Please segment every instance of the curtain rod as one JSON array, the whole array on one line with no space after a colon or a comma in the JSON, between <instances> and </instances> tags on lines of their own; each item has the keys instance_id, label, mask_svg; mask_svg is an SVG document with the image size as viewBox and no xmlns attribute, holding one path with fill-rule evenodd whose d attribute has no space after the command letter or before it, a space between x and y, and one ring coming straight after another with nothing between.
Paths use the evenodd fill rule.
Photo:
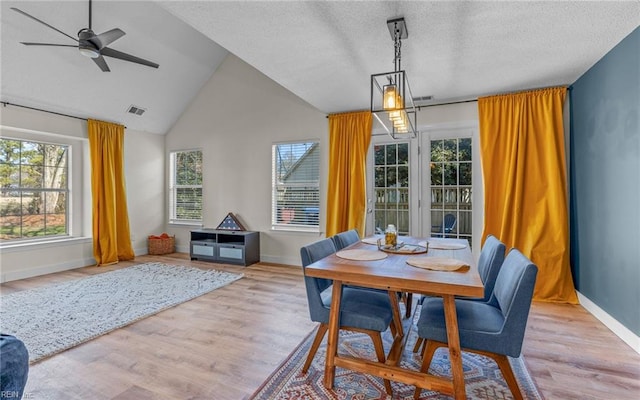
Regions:
<instances>
[{"instance_id":1,"label":"curtain rod","mask_svg":"<svg viewBox=\"0 0 640 400\"><path fill-rule=\"evenodd\" d=\"M62 116L81 120L86 121L88 121L88 118L85 118L67 114L42 109L23 105L16 104L8 102L2 101L1 103L5 108L7 105L38 111L53 114ZM128 127L124 126L125 130Z\"/></svg>"},{"instance_id":2,"label":"curtain rod","mask_svg":"<svg viewBox=\"0 0 640 400\"><path fill-rule=\"evenodd\" d=\"M5 108L7 105L12 106L29 109L44 112L58 115L82 120L87 121L87 118L84 118L72 115L56 112L37 108L28 106L21 105L3 101L2 103Z\"/></svg>"},{"instance_id":3,"label":"curtain rod","mask_svg":"<svg viewBox=\"0 0 640 400\"><path fill-rule=\"evenodd\" d=\"M427 105L416 106L416 107L419 111L421 108L428 107L457 104L473 102L477 102L479 100L475 99L467 99L469 100L464 100L448 102L444 103L439 103ZM329 115L326 115L326 118L329 118ZM341 114L343 113L339 113L337 114Z\"/></svg>"},{"instance_id":4,"label":"curtain rod","mask_svg":"<svg viewBox=\"0 0 640 400\"><path fill-rule=\"evenodd\" d=\"M500 93L492 95L480 96L483 97L496 96L509 94L513 94L531 91L546 89L558 87L565 87L569 91L573 89L572 85L566 84L562 84L560 85L555 85L551 86L520 90L512 92L508 92ZM466 103L473 102L477 102L478 98L474 99L470 99L464 100L454 101L443 103L438 103L426 105L416 106L419 111L422 108L438 106L447 105ZM326 118L330 117L327 114Z\"/></svg>"}]
</instances>

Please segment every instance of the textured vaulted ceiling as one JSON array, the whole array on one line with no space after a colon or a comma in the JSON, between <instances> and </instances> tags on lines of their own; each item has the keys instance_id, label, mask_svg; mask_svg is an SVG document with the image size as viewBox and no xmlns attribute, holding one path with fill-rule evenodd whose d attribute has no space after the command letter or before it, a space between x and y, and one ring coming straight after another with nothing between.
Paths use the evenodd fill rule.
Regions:
<instances>
[{"instance_id":1,"label":"textured vaulted ceiling","mask_svg":"<svg viewBox=\"0 0 640 400\"><path fill-rule=\"evenodd\" d=\"M1 56L2 100L38 105L44 108L122 122L134 129L159 133L167 132L226 54L215 43L234 54L323 112L336 112L369 108L369 75L393 70L393 44L386 25L387 18L405 16L410 37L402 42L402 66L407 71L414 96L434 96L434 103L473 98L483 95L572 83L640 24L640 1L467 2L463 1L303 1L214 1L94 2L94 31L101 32L118 26L128 34L111 47L160 63L158 70L110 59L111 73L103 73L89 60L68 49L38 48L19 45L17 41L48 41L65 37L7 9L16 6L73 35L86 24L87 2L2 2ZM131 104L147 107L149 112L141 117L123 116L123 112Z\"/></svg>"},{"instance_id":2,"label":"textured vaulted ceiling","mask_svg":"<svg viewBox=\"0 0 640 400\"><path fill-rule=\"evenodd\" d=\"M111 48L158 63L160 67L156 69L112 58L104 57L112 72L102 72L92 60L79 54L75 48L23 46L19 41L75 44L71 39L10 9L16 7L74 37L79 30L88 26L88 1L1 1L0 96L2 101L83 117L88 117L121 123L132 129L154 133L164 134L176 121L227 54L225 50L191 27L152 2L126 1L93 1L92 29L98 34L118 27L127 34L111 44ZM131 104L148 109L141 117L126 112Z\"/></svg>"}]
</instances>

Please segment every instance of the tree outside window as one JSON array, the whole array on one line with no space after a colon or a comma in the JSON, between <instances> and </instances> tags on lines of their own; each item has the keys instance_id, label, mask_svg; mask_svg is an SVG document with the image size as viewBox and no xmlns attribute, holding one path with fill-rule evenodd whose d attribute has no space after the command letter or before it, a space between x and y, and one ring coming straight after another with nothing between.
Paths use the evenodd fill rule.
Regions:
<instances>
[{"instance_id":1,"label":"tree outside window","mask_svg":"<svg viewBox=\"0 0 640 400\"><path fill-rule=\"evenodd\" d=\"M68 162L69 146L39 142L1 138L0 143L0 241L38 238L68 235L68 200L69 196L68 181Z\"/></svg>"},{"instance_id":2,"label":"tree outside window","mask_svg":"<svg viewBox=\"0 0 640 400\"><path fill-rule=\"evenodd\" d=\"M202 153L199 149L192 151L180 151L172 152L170 156L171 173L170 192L170 222L185 222L189 223L202 221L202 184L203 178Z\"/></svg>"}]
</instances>

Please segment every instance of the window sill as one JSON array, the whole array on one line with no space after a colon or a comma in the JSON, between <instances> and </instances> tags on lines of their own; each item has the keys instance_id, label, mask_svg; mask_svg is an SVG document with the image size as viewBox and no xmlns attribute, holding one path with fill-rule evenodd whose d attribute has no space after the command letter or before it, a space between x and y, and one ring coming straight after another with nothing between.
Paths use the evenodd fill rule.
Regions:
<instances>
[{"instance_id":1,"label":"window sill","mask_svg":"<svg viewBox=\"0 0 640 400\"><path fill-rule=\"evenodd\" d=\"M192 222L188 221L171 221L167 224L170 226L180 226L197 227L201 228L204 226L202 222L203 221L196 221Z\"/></svg>"},{"instance_id":2,"label":"window sill","mask_svg":"<svg viewBox=\"0 0 640 400\"><path fill-rule=\"evenodd\" d=\"M271 227L271 231L276 232L287 232L304 233L319 234L320 232L319 227L314 227L292 226L286 226L278 225Z\"/></svg>"},{"instance_id":3,"label":"window sill","mask_svg":"<svg viewBox=\"0 0 640 400\"><path fill-rule=\"evenodd\" d=\"M72 245L86 243L92 243L92 237L66 237L64 238L57 238L18 242L14 243L7 242L7 243L0 244L0 249L4 253L19 252L36 249L56 247L67 245Z\"/></svg>"}]
</instances>

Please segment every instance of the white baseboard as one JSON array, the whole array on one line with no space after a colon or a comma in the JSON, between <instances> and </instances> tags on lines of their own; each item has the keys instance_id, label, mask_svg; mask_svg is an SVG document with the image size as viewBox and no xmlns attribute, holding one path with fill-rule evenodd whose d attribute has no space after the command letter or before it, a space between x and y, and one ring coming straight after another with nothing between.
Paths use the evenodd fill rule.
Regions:
<instances>
[{"instance_id":1,"label":"white baseboard","mask_svg":"<svg viewBox=\"0 0 640 400\"><path fill-rule=\"evenodd\" d=\"M260 260L261 262L277 264L286 265L297 266L301 266L299 258L293 257L272 256L266 255L261 255Z\"/></svg>"},{"instance_id":2,"label":"white baseboard","mask_svg":"<svg viewBox=\"0 0 640 400\"><path fill-rule=\"evenodd\" d=\"M635 351L640 354L640 337L633 333L633 332L623 325L593 302L579 292L577 292L579 301L582 306L604 324L608 328Z\"/></svg>"},{"instance_id":3,"label":"white baseboard","mask_svg":"<svg viewBox=\"0 0 640 400\"><path fill-rule=\"evenodd\" d=\"M146 247L142 247L144 248L140 248L134 249L134 255L136 256L147 255L148 253L148 248Z\"/></svg>"},{"instance_id":4,"label":"white baseboard","mask_svg":"<svg viewBox=\"0 0 640 400\"><path fill-rule=\"evenodd\" d=\"M179 253L185 253L190 254L190 245L185 245L187 246L177 246L175 247L175 251Z\"/></svg>"},{"instance_id":5,"label":"white baseboard","mask_svg":"<svg viewBox=\"0 0 640 400\"><path fill-rule=\"evenodd\" d=\"M95 265L95 258L86 258L84 259L65 261L66 262L56 264L41 266L29 269L16 271L12 271L0 274L0 283L29 278L42 275L74 269L88 266ZM145 246L144 248L134 249L135 256L145 255L148 254L148 250Z\"/></svg>"},{"instance_id":6,"label":"white baseboard","mask_svg":"<svg viewBox=\"0 0 640 400\"><path fill-rule=\"evenodd\" d=\"M42 266L33 268L7 272L0 275L0 282L5 282L28 278L58 272L79 268L91 265L95 265L95 258L86 258L83 259L68 261L61 263Z\"/></svg>"}]
</instances>

